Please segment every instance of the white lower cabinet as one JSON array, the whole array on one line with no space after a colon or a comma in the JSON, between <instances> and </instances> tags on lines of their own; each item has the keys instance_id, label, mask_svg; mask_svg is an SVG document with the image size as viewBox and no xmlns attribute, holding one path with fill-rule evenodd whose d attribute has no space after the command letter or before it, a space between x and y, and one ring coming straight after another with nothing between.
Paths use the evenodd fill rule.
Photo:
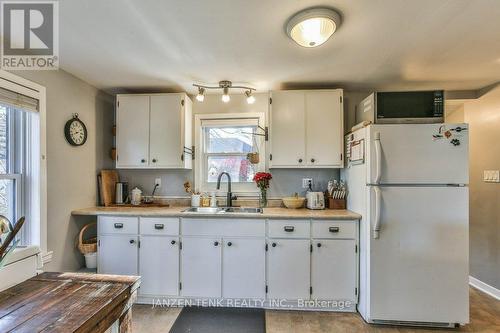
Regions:
<instances>
[{"instance_id":1,"label":"white lower cabinet","mask_svg":"<svg viewBox=\"0 0 500 333\"><path fill-rule=\"evenodd\" d=\"M346 301L353 301L356 297L356 283L357 279L356 274L356 263L357 265L356 255L357 249L355 240L313 240L312 244L311 263L311 273L312 299Z\"/></svg>"},{"instance_id":2,"label":"white lower cabinet","mask_svg":"<svg viewBox=\"0 0 500 333\"><path fill-rule=\"evenodd\" d=\"M356 221L294 220L282 220L211 218L213 219L160 217L114 217L100 216L98 220L98 273L108 274L141 275L139 302L150 302L151 298L166 297L234 299L255 299L272 301L266 305L271 306L275 300L311 300L350 301L352 305L348 310L354 311L357 302L358 226Z\"/></svg>"},{"instance_id":3,"label":"white lower cabinet","mask_svg":"<svg viewBox=\"0 0 500 333\"><path fill-rule=\"evenodd\" d=\"M286 299L290 300L299 299L309 299L310 293L310 240L294 239L269 239L268 244L267 266L268 298L275 299Z\"/></svg>"},{"instance_id":4,"label":"white lower cabinet","mask_svg":"<svg viewBox=\"0 0 500 333\"><path fill-rule=\"evenodd\" d=\"M226 238L224 244L222 258L222 297L227 298L246 298L265 299L265 239Z\"/></svg>"},{"instance_id":5,"label":"white lower cabinet","mask_svg":"<svg viewBox=\"0 0 500 333\"><path fill-rule=\"evenodd\" d=\"M216 237L186 237L182 239L181 262L181 274L182 284L181 295L189 297L221 297L221 239Z\"/></svg>"},{"instance_id":6,"label":"white lower cabinet","mask_svg":"<svg viewBox=\"0 0 500 333\"><path fill-rule=\"evenodd\" d=\"M98 262L98 274L137 275L138 271L138 235L119 235L99 235Z\"/></svg>"},{"instance_id":7,"label":"white lower cabinet","mask_svg":"<svg viewBox=\"0 0 500 333\"><path fill-rule=\"evenodd\" d=\"M179 242L178 237L154 236L140 236L139 264L139 274L141 277L141 286L139 290L139 295L163 296L167 295L178 296L179 280Z\"/></svg>"}]
</instances>

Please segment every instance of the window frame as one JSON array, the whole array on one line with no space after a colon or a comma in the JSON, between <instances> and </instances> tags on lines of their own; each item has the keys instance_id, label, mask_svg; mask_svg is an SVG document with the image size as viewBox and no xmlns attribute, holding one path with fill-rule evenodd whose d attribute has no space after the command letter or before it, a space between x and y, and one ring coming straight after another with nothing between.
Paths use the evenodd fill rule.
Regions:
<instances>
[{"instance_id":1,"label":"window frame","mask_svg":"<svg viewBox=\"0 0 500 333\"><path fill-rule=\"evenodd\" d=\"M29 195L24 195L24 205L29 204L29 211L25 212L26 218L32 222L28 231L32 245L37 245L41 248L43 264L49 262L51 259L52 252L47 250L47 173L46 150L46 88L43 86L3 70L0 70L0 87L7 90L39 100L38 101L38 115L36 121L30 121L29 128L35 131L25 131L28 136L24 139L28 143L29 149L28 154L33 157L31 165L26 165L25 178L32 179L31 190ZM23 183L27 179L22 179Z\"/></svg>"},{"instance_id":2,"label":"window frame","mask_svg":"<svg viewBox=\"0 0 500 333\"><path fill-rule=\"evenodd\" d=\"M26 216L26 201L25 178L26 164L32 161L26 154L26 142L25 135L27 132L26 122L28 117L20 112L16 112L16 109L8 105L4 105L7 113L7 152L8 154L6 167L7 169L5 174L0 173L0 180L13 180L14 184L14 191L15 195L14 200L15 209L13 213L14 217L12 223L14 223L22 216ZM29 223L24 226L18 235L21 245L27 245L31 241Z\"/></svg>"},{"instance_id":3,"label":"window frame","mask_svg":"<svg viewBox=\"0 0 500 333\"><path fill-rule=\"evenodd\" d=\"M195 114L195 158L194 169L195 179L194 183L195 189L204 192L215 192L217 196L224 196L227 190L226 184L218 192L216 189L216 184L206 182L207 162L209 156L235 156L246 155L246 153L209 153L205 152L205 137L204 124L213 123L214 125L221 124L221 127L225 125L230 126L246 126L244 125L258 126L265 128L266 124L265 113L222 113L218 114ZM242 196L253 196L258 195L258 189L253 182L242 183L232 181L232 191L235 195ZM257 143L260 156L260 161L256 166L256 172L266 171L266 146L267 144L262 136L256 134L255 138ZM254 122L254 124L249 123Z\"/></svg>"}]
</instances>

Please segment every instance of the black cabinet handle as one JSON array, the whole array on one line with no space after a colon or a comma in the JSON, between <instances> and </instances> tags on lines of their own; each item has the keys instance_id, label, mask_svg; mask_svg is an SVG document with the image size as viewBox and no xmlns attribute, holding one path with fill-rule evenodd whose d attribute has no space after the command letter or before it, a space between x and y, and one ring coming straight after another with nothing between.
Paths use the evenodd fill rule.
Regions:
<instances>
[{"instance_id":1,"label":"black cabinet handle","mask_svg":"<svg viewBox=\"0 0 500 333\"><path fill-rule=\"evenodd\" d=\"M218 246L219 244L218 240L217 242L216 240L214 243L214 246Z\"/></svg>"},{"instance_id":2,"label":"black cabinet handle","mask_svg":"<svg viewBox=\"0 0 500 333\"><path fill-rule=\"evenodd\" d=\"M317 243L317 247L319 248L323 245L321 243Z\"/></svg>"},{"instance_id":3,"label":"black cabinet handle","mask_svg":"<svg viewBox=\"0 0 500 333\"><path fill-rule=\"evenodd\" d=\"M130 239L129 242L130 244L134 244L135 242L135 240L134 239Z\"/></svg>"},{"instance_id":4,"label":"black cabinet handle","mask_svg":"<svg viewBox=\"0 0 500 333\"><path fill-rule=\"evenodd\" d=\"M123 228L123 223L114 223L114 228L119 229Z\"/></svg>"},{"instance_id":5,"label":"black cabinet handle","mask_svg":"<svg viewBox=\"0 0 500 333\"><path fill-rule=\"evenodd\" d=\"M312 157L311 162L314 163L315 161L314 157L313 159Z\"/></svg>"},{"instance_id":6,"label":"black cabinet handle","mask_svg":"<svg viewBox=\"0 0 500 333\"><path fill-rule=\"evenodd\" d=\"M152 162L155 163L157 162L157 159L152 159Z\"/></svg>"},{"instance_id":7,"label":"black cabinet handle","mask_svg":"<svg viewBox=\"0 0 500 333\"><path fill-rule=\"evenodd\" d=\"M141 159L141 163L145 163L147 161L145 159Z\"/></svg>"},{"instance_id":8,"label":"black cabinet handle","mask_svg":"<svg viewBox=\"0 0 500 333\"><path fill-rule=\"evenodd\" d=\"M164 224L155 224L154 227L156 230L160 230L164 229Z\"/></svg>"},{"instance_id":9,"label":"black cabinet handle","mask_svg":"<svg viewBox=\"0 0 500 333\"><path fill-rule=\"evenodd\" d=\"M287 232L293 232L294 230L294 226L284 226L284 231Z\"/></svg>"},{"instance_id":10,"label":"black cabinet handle","mask_svg":"<svg viewBox=\"0 0 500 333\"><path fill-rule=\"evenodd\" d=\"M276 247L277 245L277 243L272 243L272 247Z\"/></svg>"},{"instance_id":11,"label":"black cabinet handle","mask_svg":"<svg viewBox=\"0 0 500 333\"><path fill-rule=\"evenodd\" d=\"M338 227L329 227L329 232L335 233L339 232L340 228Z\"/></svg>"},{"instance_id":12,"label":"black cabinet handle","mask_svg":"<svg viewBox=\"0 0 500 333\"><path fill-rule=\"evenodd\" d=\"M301 159L300 157L298 160L299 163L302 163L303 161L302 157Z\"/></svg>"},{"instance_id":13,"label":"black cabinet handle","mask_svg":"<svg viewBox=\"0 0 500 333\"><path fill-rule=\"evenodd\" d=\"M171 242L172 245L175 245L176 243L175 239L174 241L173 239Z\"/></svg>"},{"instance_id":14,"label":"black cabinet handle","mask_svg":"<svg viewBox=\"0 0 500 333\"><path fill-rule=\"evenodd\" d=\"M232 246L232 242L228 242L227 245L228 246Z\"/></svg>"}]
</instances>

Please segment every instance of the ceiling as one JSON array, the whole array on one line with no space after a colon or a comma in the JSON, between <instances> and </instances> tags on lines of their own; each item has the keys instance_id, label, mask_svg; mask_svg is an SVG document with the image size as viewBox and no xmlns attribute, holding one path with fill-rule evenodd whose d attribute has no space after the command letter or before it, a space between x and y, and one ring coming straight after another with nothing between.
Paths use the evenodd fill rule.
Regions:
<instances>
[{"instance_id":1,"label":"ceiling","mask_svg":"<svg viewBox=\"0 0 500 333\"><path fill-rule=\"evenodd\" d=\"M110 92L139 90L186 91L195 92L191 83L214 83L224 79L250 84L261 90L284 88L342 87L349 89L370 90L436 89L441 88L453 90L477 89L500 80L500 0L349 0L327 1L293 0L182 0L105 0L60 0L60 64L63 69L99 88ZM343 24L327 43L317 48L307 49L298 46L285 35L284 26L288 18L304 8L320 5L336 8L342 14Z\"/></svg>"}]
</instances>

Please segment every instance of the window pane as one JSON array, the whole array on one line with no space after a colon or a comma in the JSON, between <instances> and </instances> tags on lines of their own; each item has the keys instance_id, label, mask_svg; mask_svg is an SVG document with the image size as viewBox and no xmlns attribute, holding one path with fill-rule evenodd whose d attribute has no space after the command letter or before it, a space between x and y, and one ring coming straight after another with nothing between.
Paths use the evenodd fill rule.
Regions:
<instances>
[{"instance_id":1,"label":"window pane","mask_svg":"<svg viewBox=\"0 0 500 333\"><path fill-rule=\"evenodd\" d=\"M15 220L15 180L11 179L0 179L0 214L6 216L11 222L13 224L15 223L14 218Z\"/></svg>"},{"instance_id":2,"label":"window pane","mask_svg":"<svg viewBox=\"0 0 500 333\"><path fill-rule=\"evenodd\" d=\"M206 144L207 152L212 153L246 153L254 151L255 140L252 139L252 134L255 130L256 126L247 126L245 127L231 127L209 128L205 128L207 141Z\"/></svg>"},{"instance_id":3,"label":"window pane","mask_svg":"<svg viewBox=\"0 0 500 333\"><path fill-rule=\"evenodd\" d=\"M1 105L0 106L0 174L6 174L8 171L8 151L7 147L8 143L8 129L7 125L8 123L7 108Z\"/></svg>"},{"instance_id":4,"label":"window pane","mask_svg":"<svg viewBox=\"0 0 500 333\"><path fill-rule=\"evenodd\" d=\"M247 160L245 156L209 156L207 166L207 182L216 182L219 174L222 172L227 172L231 175L232 182L251 182L253 178L255 172L251 163Z\"/></svg>"}]
</instances>

